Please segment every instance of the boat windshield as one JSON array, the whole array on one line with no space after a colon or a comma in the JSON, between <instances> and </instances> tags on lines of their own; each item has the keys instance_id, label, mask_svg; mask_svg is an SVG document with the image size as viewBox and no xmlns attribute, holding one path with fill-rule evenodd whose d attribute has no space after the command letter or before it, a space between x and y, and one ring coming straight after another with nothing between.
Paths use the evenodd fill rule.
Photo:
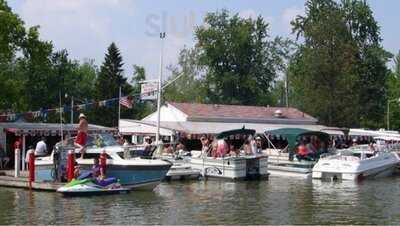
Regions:
<instances>
[{"instance_id":1,"label":"boat windshield","mask_svg":"<svg viewBox=\"0 0 400 226\"><path fill-rule=\"evenodd\" d=\"M111 134L104 133L102 134L94 134L89 136L87 142L87 146L94 146L101 147L112 146L119 145Z\"/></svg>"}]
</instances>

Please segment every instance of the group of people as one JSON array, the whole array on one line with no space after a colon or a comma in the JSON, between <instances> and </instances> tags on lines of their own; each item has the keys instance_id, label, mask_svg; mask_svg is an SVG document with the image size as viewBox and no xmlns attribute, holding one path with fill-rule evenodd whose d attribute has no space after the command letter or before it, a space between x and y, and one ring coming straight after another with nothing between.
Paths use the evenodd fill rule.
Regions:
<instances>
[{"instance_id":1,"label":"group of people","mask_svg":"<svg viewBox=\"0 0 400 226\"><path fill-rule=\"evenodd\" d=\"M374 141L373 140L372 137L357 137L359 138L348 136L337 136L332 139L332 143L335 148L340 149L348 148L355 145L364 144L369 144Z\"/></svg>"},{"instance_id":2,"label":"group of people","mask_svg":"<svg viewBox=\"0 0 400 226\"><path fill-rule=\"evenodd\" d=\"M312 137L303 137L299 142L295 149L296 156L298 160L316 160L320 155L328 152L327 145L326 143L320 140L315 136L310 136Z\"/></svg>"},{"instance_id":3,"label":"group of people","mask_svg":"<svg viewBox=\"0 0 400 226\"><path fill-rule=\"evenodd\" d=\"M215 139L211 142L206 136L201 136L200 140L202 144L202 155L205 156L217 158L217 157L234 156L239 156L241 148L243 150L245 155L254 155L262 152L262 139L258 135L254 140L254 137L250 135L244 142L242 146L238 148L233 144L229 144L225 139Z\"/></svg>"}]
</instances>

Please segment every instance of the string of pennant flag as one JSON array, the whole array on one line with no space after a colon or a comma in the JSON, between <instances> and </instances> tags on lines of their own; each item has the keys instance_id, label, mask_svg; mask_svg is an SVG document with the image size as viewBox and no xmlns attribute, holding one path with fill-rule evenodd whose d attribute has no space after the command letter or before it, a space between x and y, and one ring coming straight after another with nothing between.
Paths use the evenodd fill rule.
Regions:
<instances>
[{"instance_id":1,"label":"string of pennant flag","mask_svg":"<svg viewBox=\"0 0 400 226\"><path fill-rule=\"evenodd\" d=\"M54 113L67 112L71 112L71 106L65 105L64 106L56 108L47 109L43 108L37 111L32 111L20 113L10 113L0 114L0 122L12 122L17 120L23 117L28 120L36 119L41 118L47 119L49 113L56 112ZM115 98L99 101L93 101L82 104L72 106L74 111L82 111L86 110L90 107L111 107L114 102L119 100L119 104L128 108L132 108L133 102L133 96L124 96L119 98Z\"/></svg>"}]
</instances>

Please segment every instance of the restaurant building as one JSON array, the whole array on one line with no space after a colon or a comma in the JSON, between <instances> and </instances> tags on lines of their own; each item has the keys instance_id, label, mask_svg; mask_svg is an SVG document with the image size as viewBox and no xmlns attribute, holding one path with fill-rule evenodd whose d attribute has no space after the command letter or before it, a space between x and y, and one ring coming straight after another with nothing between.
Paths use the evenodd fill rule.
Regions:
<instances>
[{"instance_id":1,"label":"restaurant building","mask_svg":"<svg viewBox=\"0 0 400 226\"><path fill-rule=\"evenodd\" d=\"M187 103L168 102L160 108L160 134L165 137L171 137L176 135L190 139L196 139L203 135L213 136L223 131L242 128L253 129L258 133L263 133L267 130L292 127L323 131L333 134L343 134L339 129L318 125L318 120L310 115L295 108L260 106L253 106L231 105L209 104ZM132 141L135 143L141 143L144 136L155 136L157 129L157 111L140 120L120 119L120 133L126 136L132 135Z\"/></svg>"}]
</instances>

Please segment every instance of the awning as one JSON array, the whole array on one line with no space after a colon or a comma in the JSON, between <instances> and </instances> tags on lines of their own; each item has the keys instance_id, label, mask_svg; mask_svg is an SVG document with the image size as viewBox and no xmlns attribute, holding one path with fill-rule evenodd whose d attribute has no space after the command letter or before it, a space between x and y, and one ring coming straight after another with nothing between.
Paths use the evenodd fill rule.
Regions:
<instances>
[{"instance_id":1,"label":"awning","mask_svg":"<svg viewBox=\"0 0 400 226\"><path fill-rule=\"evenodd\" d=\"M25 135L36 136L61 136L61 128L60 124L52 123L0 123L0 129L6 132L13 133L17 136ZM90 133L96 133L109 132L113 133L118 131L113 128L105 127L97 125L89 124L88 131ZM64 134L69 134L73 135L77 133L78 124L63 124L62 129Z\"/></svg>"},{"instance_id":2,"label":"awning","mask_svg":"<svg viewBox=\"0 0 400 226\"><path fill-rule=\"evenodd\" d=\"M316 136L321 140L327 143L329 140L329 134L319 131L314 131L301 128L281 128L281 129L265 131L265 134L270 135L278 135L286 138L288 142L288 148L291 149L295 147L297 140L298 136Z\"/></svg>"},{"instance_id":3,"label":"awning","mask_svg":"<svg viewBox=\"0 0 400 226\"><path fill-rule=\"evenodd\" d=\"M285 128L292 128L294 125L280 124L249 123L234 123L212 122L195 122L187 121L183 122L169 121L167 122L163 121L159 123L161 127L160 131L161 135L165 135L166 136L171 135L175 132L179 132L179 133L197 137L206 134L210 134L215 135L225 131L232 130L236 130L244 127L247 129L255 130L259 134L263 134L267 130L271 130ZM126 135L130 135L147 134L145 135L154 134L157 132L157 123L153 121L144 121L125 119L120 119L120 132ZM313 131L319 131L330 128L332 128L320 125L295 125L298 128L301 128Z\"/></svg>"}]
</instances>

